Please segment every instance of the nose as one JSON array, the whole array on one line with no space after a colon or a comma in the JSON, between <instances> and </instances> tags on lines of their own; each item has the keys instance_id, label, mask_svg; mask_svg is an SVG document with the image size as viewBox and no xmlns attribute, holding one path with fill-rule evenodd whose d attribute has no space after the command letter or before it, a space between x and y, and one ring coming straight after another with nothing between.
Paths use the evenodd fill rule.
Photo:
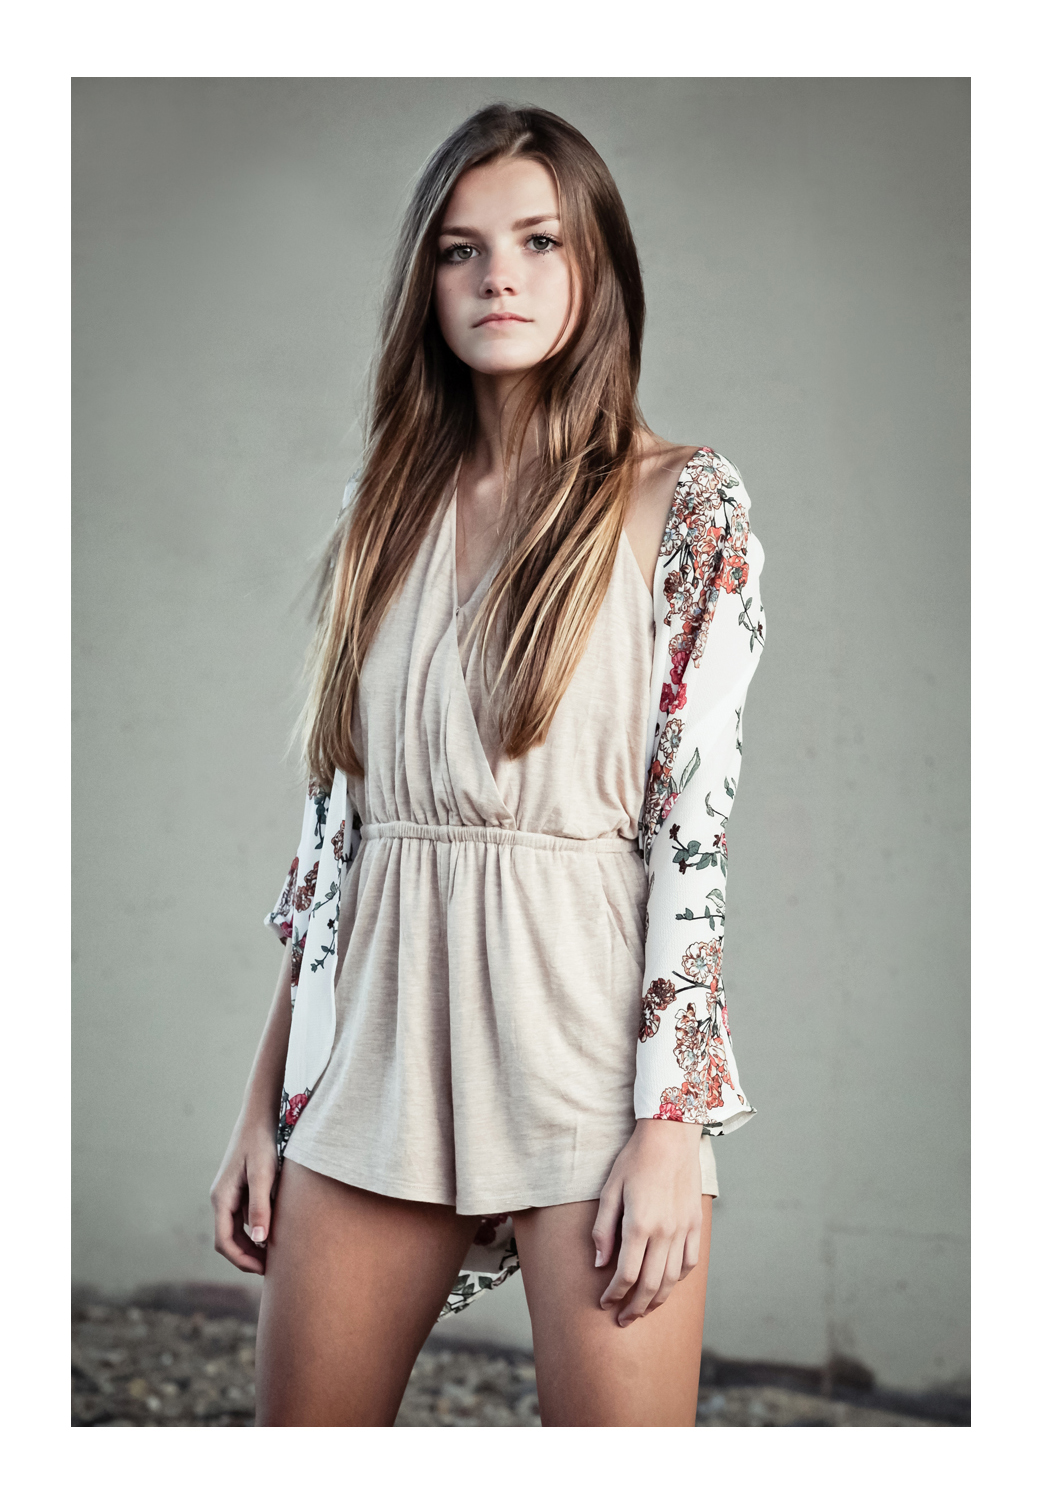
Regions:
<instances>
[{"instance_id":1,"label":"nose","mask_svg":"<svg viewBox=\"0 0 1050 1506\"><path fill-rule=\"evenodd\" d=\"M514 295L517 290L517 283L512 271L509 253L501 248L496 248L491 253L484 268L479 291L481 296L487 298L497 298L506 294Z\"/></svg>"}]
</instances>

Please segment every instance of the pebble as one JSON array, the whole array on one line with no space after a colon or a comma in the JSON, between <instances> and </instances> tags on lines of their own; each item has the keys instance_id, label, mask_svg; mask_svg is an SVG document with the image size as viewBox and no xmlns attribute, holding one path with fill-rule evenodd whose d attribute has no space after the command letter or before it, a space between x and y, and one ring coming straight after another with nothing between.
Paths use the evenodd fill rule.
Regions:
<instances>
[{"instance_id":1,"label":"pebble","mask_svg":"<svg viewBox=\"0 0 1050 1506\"><path fill-rule=\"evenodd\" d=\"M200 1313L189 1315L89 1302L73 1308L72 1417L73 1426L118 1427L251 1427L254 1419L254 1324L234 1317L209 1318ZM534 1366L527 1356L495 1355L435 1347L424 1350L415 1364L395 1427L540 1427ZM743 1386L724 1388L701 1387L698 1400L697 1427L844 1426L937 1426L941 1424L770 1386Z\"/></svg>"}]
</instances>

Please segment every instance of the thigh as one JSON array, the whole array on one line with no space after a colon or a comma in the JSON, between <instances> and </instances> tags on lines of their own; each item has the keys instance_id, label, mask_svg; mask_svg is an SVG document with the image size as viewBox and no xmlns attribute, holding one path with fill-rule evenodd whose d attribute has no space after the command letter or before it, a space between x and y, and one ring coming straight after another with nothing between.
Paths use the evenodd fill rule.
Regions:
<instances>
[{"instance_id":1,"label":"thigh","mask_svg":"<svg viewBox=\"0 0 1050 1506\"><path fill-rule=\"evenodd\" d=\"M705 1194L702 1248L699 1263L676 1287L663 1305L622 1329L617 1322L619 1304L604 1312L598 1304L618 1259L618 1247L607 1267L595 1269L591 1233L598 1202L578 1202L514 1213L514 1226L533 1330L540 1413L543 1426L695 1426L710 1239L712 1197Z\"/></svg>"},{"instance_id":2,"label":"thigh","mask_svg":"<svg viewBox=\"0 0 1050 1506\"><path fill-rule=\"evenodd\" d=\"M257 1426L392 1426L413 1364L453 1284L479 1220L456 1215L454 1208L386 1197L358 1189L287 1160L283 1163L267 1246L256 1355Z\"/></svg>"}]
</instances>

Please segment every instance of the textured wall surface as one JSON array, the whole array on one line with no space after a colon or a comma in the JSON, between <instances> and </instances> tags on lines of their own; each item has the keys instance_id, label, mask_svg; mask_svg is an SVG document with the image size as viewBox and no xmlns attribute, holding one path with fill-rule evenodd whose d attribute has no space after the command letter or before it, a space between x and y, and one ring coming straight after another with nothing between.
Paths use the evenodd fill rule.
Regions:
<instances>
[{"instance_id":1,"label":"textured wall surface","mask_svg":"<svg viewBox=\"0 0 1050 1506\"><path fill-rule=\"evenodd\" d=\"M360 449L359 410L383 277L410 181L427 153L471 109L491 98L525 99L566 115L592 139L617 178L639 243L649 304L641 403L655 430L676 441L712 444L741 468L766 556L767 649L747 703L741 788L731 823L725 978L739 1063L758 1118L717 1145L723 1194L716 1208L706 1343L723 1354L815 1364L838 1352L868 1364L885 1386L951 1385L968 1370L968 435L968 87L959 80L83 80L74 84L75 996L75 1278L115 1292L145 1281L242 1279L212 1249L208 1188L227 1140L278 968L278 947L261 925L296 845L302 796L287 748L307 631L302 589ZM518 1277L453 1323L457 1333L528 1341L527 1313Z\"/></svg>"}]
</instances>

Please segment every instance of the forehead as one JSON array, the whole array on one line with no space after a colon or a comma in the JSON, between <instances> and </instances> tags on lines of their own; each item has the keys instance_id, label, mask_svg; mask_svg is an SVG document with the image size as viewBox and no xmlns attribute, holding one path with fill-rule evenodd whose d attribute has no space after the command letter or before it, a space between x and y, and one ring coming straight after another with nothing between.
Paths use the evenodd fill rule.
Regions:
<instances>
[{"instance_id":1,"label":"forehead","mask_svg":"<svg viewBox=\"0 0 1050 1506\"><path fill-rule=\"evenodd\" d=\"M558 215L559 199L555 179L544 164L528 158L503 158L468 170L457 181L443 216L443 223L475 223L480 219L495 221L512 220L544 214Z\"/></svg>"}]
</instances>

